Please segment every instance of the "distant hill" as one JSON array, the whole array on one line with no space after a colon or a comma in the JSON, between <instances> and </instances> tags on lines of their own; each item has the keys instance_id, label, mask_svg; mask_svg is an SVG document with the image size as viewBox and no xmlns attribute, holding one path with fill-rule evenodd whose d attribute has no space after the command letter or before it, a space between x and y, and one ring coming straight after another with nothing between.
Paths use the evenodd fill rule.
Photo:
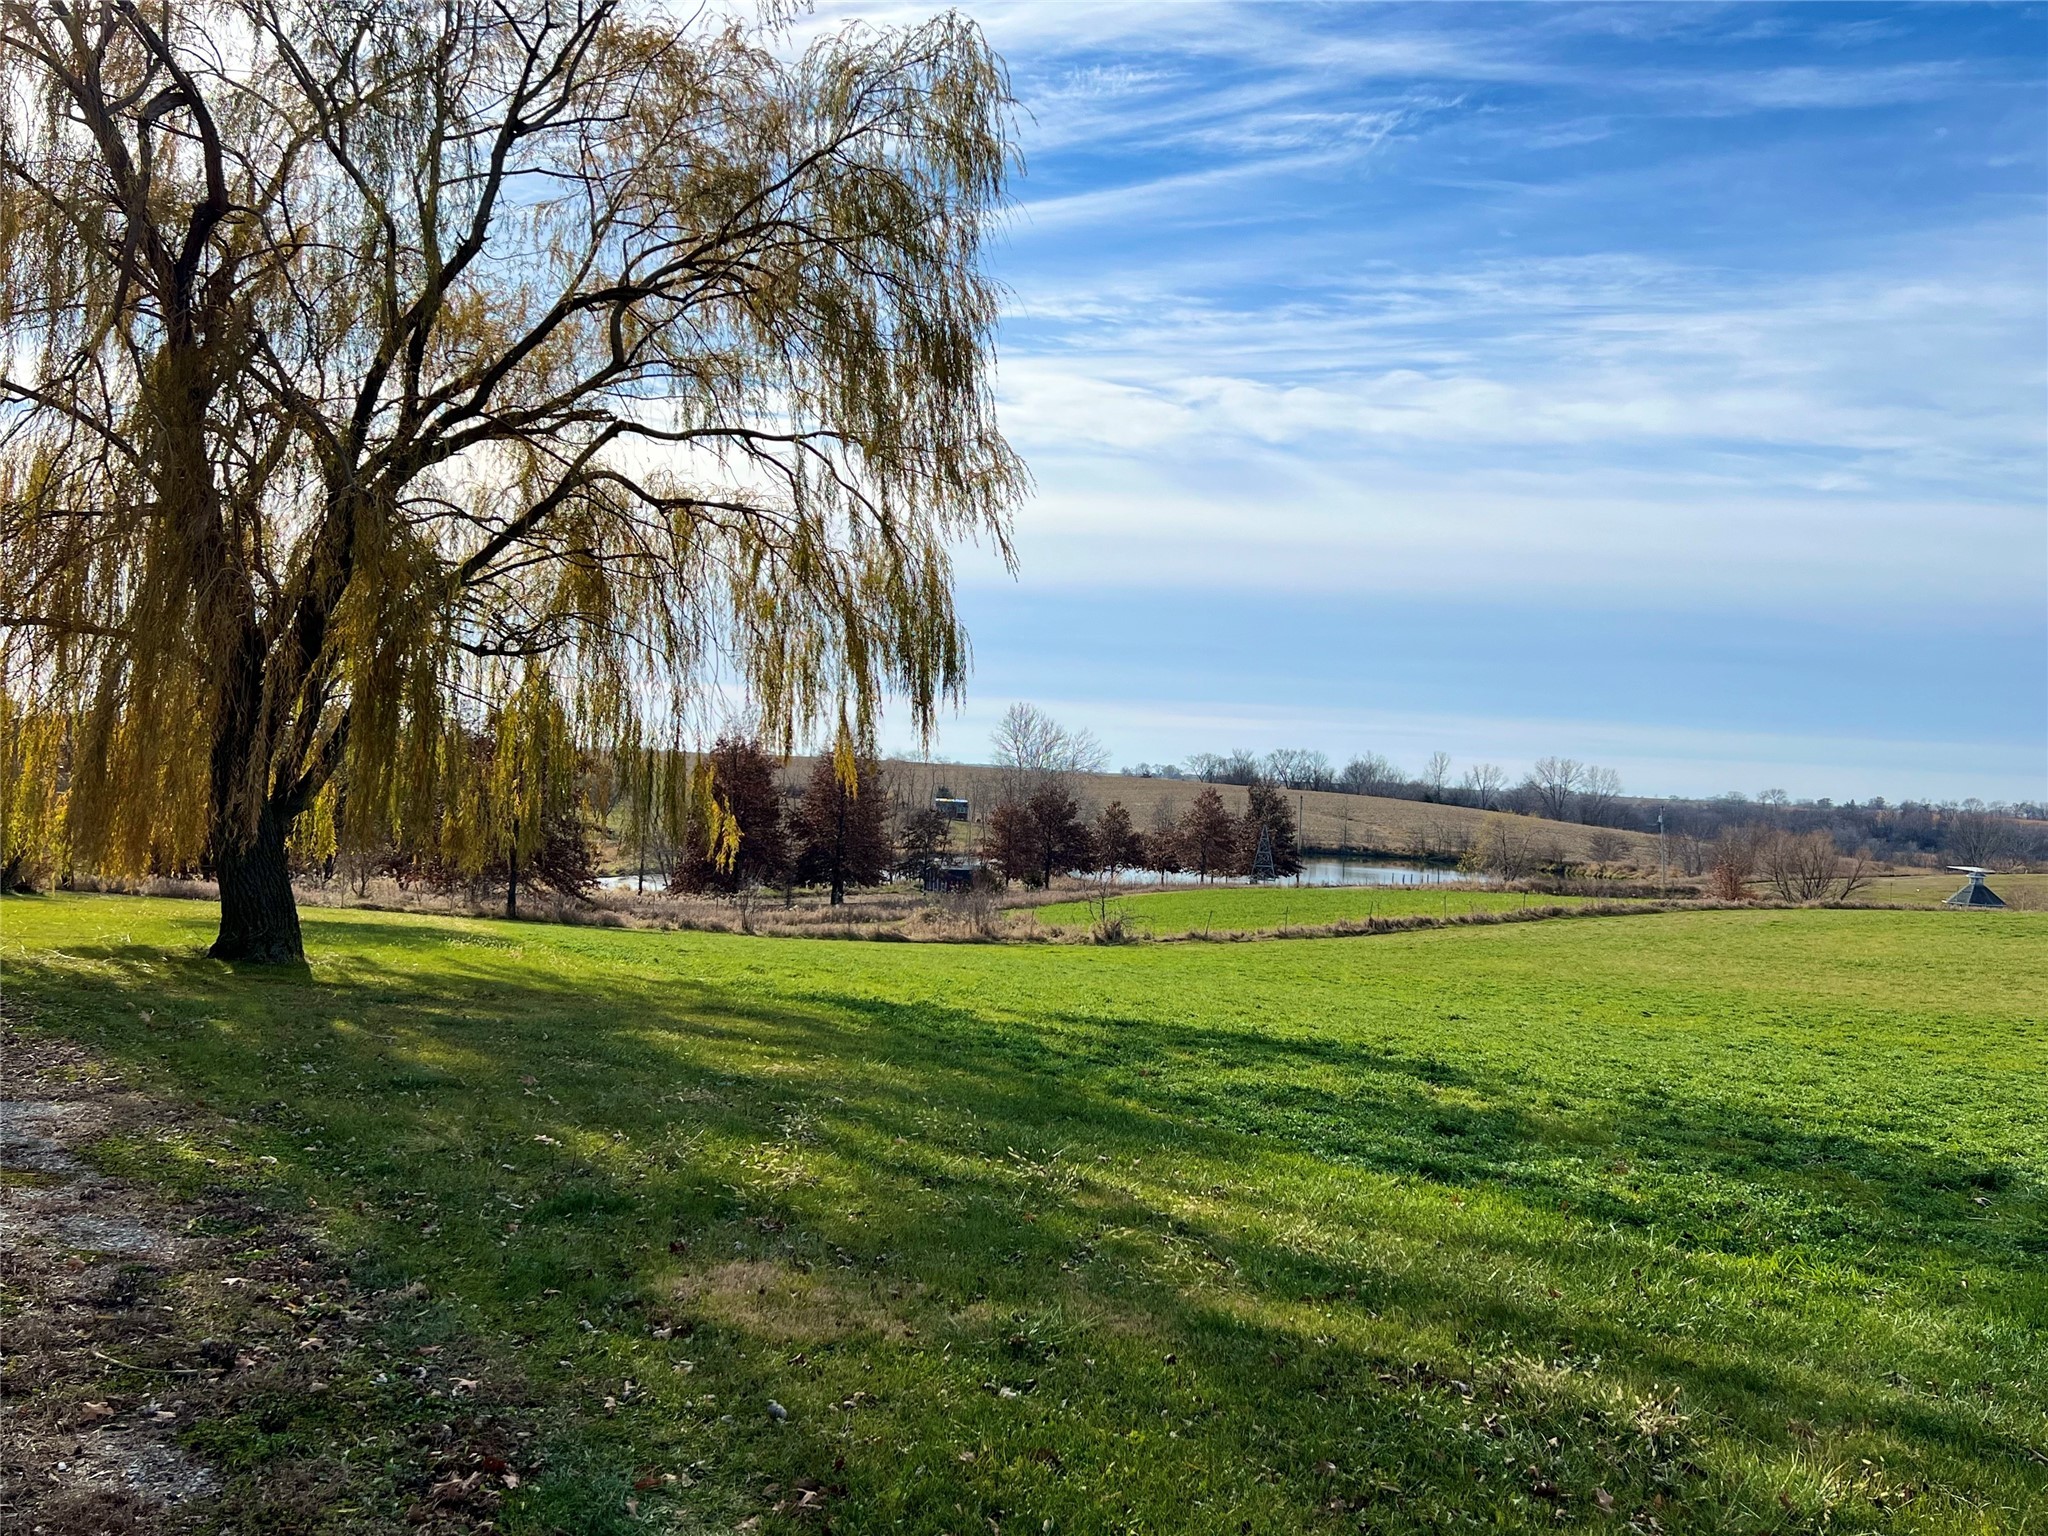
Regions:
<instances>
[{"instance_id":1,"label":"distant hill","mask_svg":"<svg viewBox=\"0 0 2048 1536\"><path fill-rule=\"evenodd\" d=\"M1407 859L1455 859L1477 840L1482 826L1501 813L1460 806L1324 791L1288 790L1301 826L1300 842L1307 852ZM1072 774L1073 791L1090 812L1112 801L1122 801L1140 830L1151 829L1156 809L1164 804L1169 815L1183 810L1203 788L1214 788L1234 814L1243 811L1248 793L1242 786L1111 773ZM938 793L968 799L972 824L979 824L999 797L1003 771L992 765L932 763L892 759L884 761L884 780L900 804L923 804ZM1517 833L1543 858L1580 862L1591 859L1595 837L1618 838L1625 846L1622 861L1653 869L1659 860L1656 835L1508 814ZM801 786L814 759L794 758L782 773L785 786Z\"/></svg>"}]
</instances>

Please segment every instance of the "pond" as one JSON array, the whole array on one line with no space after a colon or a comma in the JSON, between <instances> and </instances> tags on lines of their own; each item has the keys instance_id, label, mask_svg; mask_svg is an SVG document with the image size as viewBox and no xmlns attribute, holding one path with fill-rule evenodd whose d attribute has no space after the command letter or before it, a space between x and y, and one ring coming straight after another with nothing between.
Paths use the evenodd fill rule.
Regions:
<instances>
[{"instance_id":1,"label":"pond","mask_svg":"<svg viewBox=\"0 0 2048 1536\"><path fill-rule=\"evenodd\" d=\"M1474 878L1453 869L1415 865L1402 865L1339 857L1305 857L1299 883L1304 886L1434 886L1473 883ZM632 892L638 883L635 874L601 876L597 882L600 889ZM1160 884L1159 876L1130 871L1123 876L1124 885L1136 887ZM646 878L646 893L659 896L664 891L661 874L651 871ZM1183 872L1167 876L1164 883L1170 886L1199 883L1199 876ZM1216 884L1239 885L1250 883L1242 876L1211 882ZM1298 883L1291 877L1275 883L1291 885Z\"/></svg>"},{"instance_id":2,"label":"pond","mask_svg":"<svg viewBox=\"0 0 2048 1536\"><path fill-rule=\"evenodd\" d=\"M595 883L599 889L632 892L642 883L638 874L600 876ZM645 878L644 885L646 894L658 895L664 892L664 877L657 871L650 871Z\"/></svg>"},{"instance_id":3,"label":"pond","mask_svg":"<svg viewBox=\"0 0 2048 1536\"><path fill-rule=\"evenodd\" d=\"M1472 883L1474 878L1454 869L1427 866L1390 864L1342 857L1305 856L1299 882L1302 886L1430 886ZM1158 883L1158 875L1126 874L1125 883L1133 886ZM1195 884L1200 877L1184 872L1167 876L1166 885ZM1243 876L1214 882L1220 884L1247 884ZM1289 877L1276 883L1294 885L1296 879Z\"/></svg>"}]
</instances>

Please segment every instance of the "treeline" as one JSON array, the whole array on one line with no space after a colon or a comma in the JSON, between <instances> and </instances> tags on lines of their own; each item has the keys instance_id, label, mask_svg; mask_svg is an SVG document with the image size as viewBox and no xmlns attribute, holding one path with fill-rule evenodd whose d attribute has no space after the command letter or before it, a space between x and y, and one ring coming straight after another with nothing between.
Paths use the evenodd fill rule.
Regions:
<instances>
[{"instance_id":1,"label":"treeline","mask_svg":"<svg viewBox=\"0 0 2048 1536\"><path fill-rule=\"evenodd\" d=\"M1146 871L1163 877L1185 872L1203 879L1292 876L1301 870L1297 829L1285 796L1274 785L1250 785L1245 811L1234 816L1214 788L1205 788L1176 816L1161 802L1154 825L1139 829L1122 803L1112 800L1088 819L1064 775L1053 774L1023 792L1006 795L989 815L982 852L984 863L999 879L1044 888L1059 874L1092 873L1114 881L1124 871Z\"/></svg>"},{"instance_id":2,"label":"treeline","mask_svg":"<svg viewBox=\"0 0 2048 1536\"><path fill-rule=\"evenodd\" d=\"M1999 866L2048 862L2048 820L2037 805L1989 805L1973 799L1956 804L1862 802L1795 801L1775 790L1752 799L1736 794L1711 799L1641 802L1636 822L1654 825L1658 811L1664 814L1673 859L1690 873L1698 873L1709 864L1714 846L1725 837L1752 831L1795 837L1824 834L1844 853L1862 854L1879 861L1898 864Z\"/></svg>"},{"instance_id":3,"label":"treeline","mask_svg":"<svg viewBox=\"0 0 2048 1536\"><path fill-rule=\"evenodd\" d=\"M1012 704L991 735L991 747L998 773L996 804L987 819L981 852L982 866L997 879L1043 888L1057 874L1087 872L1113 879L1124 870L1144 870L1161 876L1187 872L1202 879L1291 876L1301 870L1296 823L1280 786L1256 775L1246 781L1247 806L1235 816L1214 789L1205 789L1178 815L1163 800L1155 805L1151 827L1137 828L1123 803L1113 800L1088 817L1074 789L1078 776L1102 770L1107 755L1090 732L1066 728L1033 704Z\"/></svg>"},{"instance_id":4,"label":"treeline","mask_svg":"<svg viewBox=\"0 0 2048 1536\"><path fill-rule=\"evenodd\" d=\"M1233 814L1213 787L1204 789L1180 815L1161 814L1151 827L1139 828L1120 800L1089 808L1076 793L1071 769L1012 766L987 817L955 844L956 823L930 801L892 796L881 764L858 758L850 785L843 766L828 756L815 760L801 789L779 786L777 762L756 743L728 738L708 753L708 811L689 826L683 839L636 843L629 828L624 852L657 888L737 896L764 889L826 885L837 903L848 888L874 886L893 878L923 885L947 869L969 884L1045 887L1062 875L1091 874L1114 880L1126 872L1191 873L1207 880L1257 874L1287 877L1301 870L1295 819L1283 793L1273 786L1253 786L1243 813Z\"/></svg>"},{"instance_id":5,"label":"treeline","mask_svg":"<svg viewBox=\"0 0 2048 1536\"><path fill-rule=\"evenodd\" d=\"M1563 758L1543 758L1518 782L1496 763L1476 763L1459 771L1448 753L1434 752L1418 774L1408 775L1379 753L1354 756L1340 768L1323 752L1303 749L1280 749L1263 754L1240 750L1225 754L1195 753L1182 764L1140 764L1121 770L1127 775L1241 785L1263 782L1291 789L1368 795L1625 827L1632 824L1611 819L1622 797L1622 782L1614 770Z\"/></svg>"},{"instance_id":6,"label":"treeline","mask_svg":"<svg viewBox=\"0 0 2048 1536\"><path fill-rule=\"evenodd\" d=\"M1493 762L1458 767L1446 752L1433 753L1418 773L1406 773L1377 752L1355 756L1339 767L1324 752L1282 748L1262 755L1246 751L1194 754L1180 764L1137 764L1122 770L1126 775L1227 784L1273 783L1292 789L1357 794L1460 806L1643 833L1665 832L1687 874L1705 874L1713 846L1725 832L1751 827L1798 836L1824 832L1841 852L1893 863L1951 863L2048 862L2048 806L2033 803L1991 804L1972 799L1957 803L1796 800L1781 790L1703 798L1627 796L1616 771L1568 757L1541 757L1519 780Z\"/></svg>"}]
</instances>

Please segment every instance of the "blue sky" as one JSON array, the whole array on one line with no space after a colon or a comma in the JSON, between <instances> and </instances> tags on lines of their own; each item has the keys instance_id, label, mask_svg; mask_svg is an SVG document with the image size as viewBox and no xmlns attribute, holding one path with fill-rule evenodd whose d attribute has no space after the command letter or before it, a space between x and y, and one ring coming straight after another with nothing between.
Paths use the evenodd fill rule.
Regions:
<instances>
[{"instance_id":1,"label":"blue sky","mask_svg":"<svg viewBox=\"0 0 2048 1536\"><path fill-rule=\"evenodd\" d=\"M1028 164L995 265L1011 296L1001 336L1002 419L1037 480L1017 523L1018 577L964 554L960 594L977 656L968 706L942 730L941 753L978 759L994 716L1020 697L1098 732L1119 764L1243 746L1384 752L1412 768L1434 749L1519 770L1546 752L1614 765L1632 791L2048 800L2048 18L2043 7L970 4L1013 71ZM917 13L827 6L821 19Z\"/></svg>"}]
</instances>

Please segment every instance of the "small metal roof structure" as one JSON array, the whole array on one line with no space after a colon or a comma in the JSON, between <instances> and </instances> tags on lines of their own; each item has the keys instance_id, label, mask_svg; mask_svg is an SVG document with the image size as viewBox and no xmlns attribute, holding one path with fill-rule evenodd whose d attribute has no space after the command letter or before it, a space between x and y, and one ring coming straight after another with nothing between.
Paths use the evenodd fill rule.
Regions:
<instances>
[{"instance_id":1,"label":"small metal roof structure","mask_svg":"<svg viewBox=\"0 0 2048 1536\"><path fill-rule=\"evenodd\" d=\"M1966 885L1946 900L1945 906L1957 908L2003 909L2007 904L1983 883L1990 870L1972 866L1948 866L1951 871L1965 874L1968 878Z\"/></svg>"}]
</instances>

